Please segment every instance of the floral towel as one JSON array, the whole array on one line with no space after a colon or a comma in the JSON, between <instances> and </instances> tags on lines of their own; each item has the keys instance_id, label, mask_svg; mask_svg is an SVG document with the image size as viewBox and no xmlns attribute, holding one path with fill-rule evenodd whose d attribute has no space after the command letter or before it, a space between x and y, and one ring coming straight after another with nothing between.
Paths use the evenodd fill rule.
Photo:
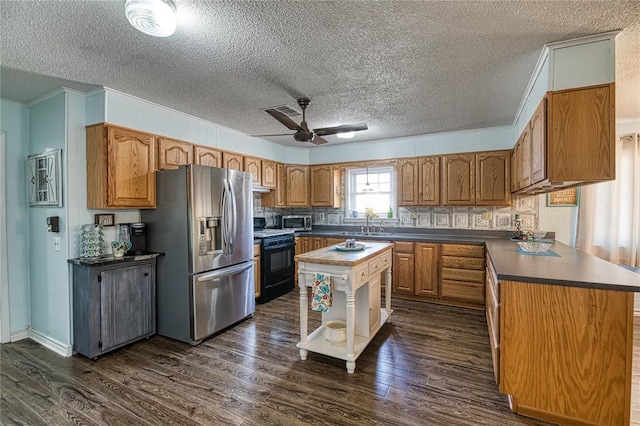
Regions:
<instances>
[{"instance_id":1,"label":"floral towel","mask_svg":"<svg viewBox=\"0 0 640 426\"><path fill-rule=\"evenodd\" d=\"M333 289L330 275L325 273L313 273L312 276L313 283L312 284L312 294L311 307L313 311L327 312L332 305Z\"/></svg>"}]
</instances>

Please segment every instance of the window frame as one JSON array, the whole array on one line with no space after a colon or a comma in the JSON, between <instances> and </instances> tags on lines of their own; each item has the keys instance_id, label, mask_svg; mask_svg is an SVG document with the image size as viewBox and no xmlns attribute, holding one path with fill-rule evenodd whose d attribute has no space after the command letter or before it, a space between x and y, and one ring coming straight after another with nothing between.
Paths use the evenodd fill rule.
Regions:
<instances>
[{"instance_id":1,"label":"window frame","mask_svg":"<svg viewBox=\"0 0 640 426\"><path fill-rule=\"evenodd\" d=\"M351 207L356 204L355 200L356 194L354 193L355 187L355 176L365 176L368 170L369 176L382 173L389 173L390 179L390 187L389 191L375 191L375 193L388 195L389 199L389 204L384 210L376 209L378 216L377 220L385 220L397 222L397 182L395 168L393 164L377 165L359 167L346 168L345 197L345 221L360 221L365 220L364 211L358 211L357 217L353 217L352 212L355 210ZM387 215L389 205L393 210L393 215L390 219Z\"/></svg>"}]
</instances>

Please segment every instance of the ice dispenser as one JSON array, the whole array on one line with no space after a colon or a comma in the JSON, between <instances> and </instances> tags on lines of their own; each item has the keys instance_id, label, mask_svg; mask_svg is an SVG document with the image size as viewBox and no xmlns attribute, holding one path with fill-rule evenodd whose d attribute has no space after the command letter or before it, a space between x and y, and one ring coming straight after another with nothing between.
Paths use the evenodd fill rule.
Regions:
<instances>
[{"instance_id":1,"label":"ice dispenser","mask_svg":"<svg viewBox=\"0 0 640 426\"><path fill-rule=\"evenodd\" d=\"M198 254L201 256L222 251L222 247L221 230L219 225L220 221L220 217L201 217L199 220L199 237L198 235L199 247Z\"/></svg>"}]
</instances>

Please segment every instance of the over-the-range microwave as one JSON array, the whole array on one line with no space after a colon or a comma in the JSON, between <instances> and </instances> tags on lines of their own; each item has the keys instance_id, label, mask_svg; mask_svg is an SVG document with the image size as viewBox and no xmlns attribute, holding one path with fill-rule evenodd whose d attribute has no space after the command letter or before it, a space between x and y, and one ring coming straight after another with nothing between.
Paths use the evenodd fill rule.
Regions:
<instances>
[{"instance_id":1,"label":"over-the-range microwave","mask_svg":"<svg viewBox=\"0 0 640 426\"><path fill-rule=\"evenodd\" d=\"M282 229L292 229L298 231L308 231L312 229L312 219L311 215L287 215L281 217L281 223Z\"/></svg>"}]
</instances>

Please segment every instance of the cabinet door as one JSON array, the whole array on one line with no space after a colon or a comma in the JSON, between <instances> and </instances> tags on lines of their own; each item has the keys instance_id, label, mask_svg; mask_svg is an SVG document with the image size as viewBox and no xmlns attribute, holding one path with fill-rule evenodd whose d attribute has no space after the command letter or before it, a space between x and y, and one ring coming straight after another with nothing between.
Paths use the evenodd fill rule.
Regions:
<instances>
[{"instance_id":1,"label":"cabinet door","mask_svg":"<svg viewBox=\"0 0 640 426\"><path fill-rule=\"evenodd\" d=\"M286 179L286 205L292 207L305 207L309 206L309 185L308 178L309 170L308 166L298 165L285 165Z\"/></svg>"},{"instance_id":2,"label":"cabinet door","mask_svg":"<svg viewBox=\"0 0 640 426\"><path fill-rule=\"evenodd\" d=\"M261 259L260 254L261 244L257 243L259 244L254 244L254 286L255 298L259 298L261 293Z\"/></svg>"},{"instance_id":3,"label":"cabinet door","mask_svg":"<svg viewBox=\"0 0 640 426\"><path fill-rule=\"evenodd\" d=\"M416 158L411 158L407 159L402 159L398 160L398 181L397 201L399 206L413 206L418 205L418 191L419 181L418 162Z\"/></svg>"},{"instance_id":4,"label":"cabinet door","mask_svg":"<svg viewBox=\"0 0 640 426\"><path fill-rule=\"evenodd\" d=\"M311 247L311 237L299 237L299 253L296 254L301 254L306 253L312 250ZM298 247L296 247L297 251Z\"/></svg>"},{"instance_id":5,"label":"cabinet door","mask_svg":"<svg viewBox=\"0 0 640 426\"><path fill-rule=\"evenodd\" d=\"M252 177L252 184L254 185L261 186L262 180L262 168L261 159L253 157L245 156L244 159L244 166L243 170L246 172L251 173Z\"/></svg>"},{"instance_id":6,"label":"cabinet door","mask_svg":"<svg viewBox=\"0 0 640 426\"><path fill-rule=\"evenodd\" d=\"M369 296L369 329L370 335L380 324L381 315L380 308L380 297L381 275L374 275L369 282L368 286Z\"/></svg>"},{"instance_id":7,"label":"cabinet door","mask_svg":"<svg viewBox=\"0 0 640 426\"><path fill-rule=\"evenodd\" d=\"M392 288L393 292L397 293L414 294L414 244L406 242L397 242L393 251L392 274Z\"/></svg>"},{"instance_id":8,"label":"cabinet door","mask_svg":"<svg viewBox=\"0 0 640 426\"><path fill-rule=\"evenodd\" d=\"M328 246L333 246L344 243L346 239L342 238L335 238L327 237L325 240L325 246L330 247Z\"/></svg>"},{"instance_id":9,"label":"cabinet door","mask_svg":"<svg viewBox=\"0 0 640 426\"><path fill-rule=\"evenodd\" d=\"M463 205L467 206L475 204L475 154L462 154L460 155L448 155L443 157L443 192L442 196L444 205Z\"/></svg>"},{"instance_id":10,"label":"cabinet door","mask_svg":"<svg viewBox=\"0 0 640 426\"><path fill-rule=\"evenodd\" d=\"M523 131L521 138L519 154L520 154L519 169L519 185L520 189L528 187L531 183L530 175L531 169L531 129L527 126Z\"/></svg>"},{"instance_id":11,"label":"cabinet door","mask_svg":"<svg viewBox=\"0 0 640 426\"><path fill-rule=\"evenodd\" d=\"M435 206L440 205L440 157L420 157L418 160L419 180L418 199L418 204L426 206Z\"/></svg>"},{"instance_id":12,"label":"cabinet door","mask_svg":"<svg viewBox=\"0 0 640 426\"><path fill-rule=\"evenodd\" d=\"M317 250L325 247L326 245L326 239L321 237L311 237L310 246L310 250Z\"/></svg>"},{"instance_id":13,"label":"cabinet door","mask_svg":"<svg viewBox=\"0 0 640 426\"><path fill-rule=\"evenodd\" d=\"M193 145L188 143L165 138L158 138L158 170L176 169L181 165L193 164Z\"/></svg>"},{"instance_id":14,"label":"cabinet door","mask_svg":"<svg viewBox=\"0 0 640 426\"><path fill-rule=\"evenodd\" d=\"M310 166L310 191L311 195L310 202L311 206L320 207L340 207L340 170L334 170L333 165L320 165L318 166Z\"/></svg>"},{"instance_id":15,"label":"cabinet door","mask_svg":"<svg viewBox=\"0 0 640 426\"><path fill-rule=\"evenodd\" d=\"M222 159L222 167L225 168L235 170L243 171L244 164L242 155L228 152L223 152Z\"/></svg>"},{"instance_id":16,"label":"cabinet door","mask_svg":"<svg viewBox=\"0 0 640 426\"><path fill-rule=\"evenodd\" d=\"M516 152L516 146L511 152L510 157L510 187L512 193L520 189L519 187L518 172L518 158Z\"/></svg>"},{"instance_id":17,"label":"cabinet door","mask_svg":"<svg viewBox=\"0 0 640 426\"><path fill-rule=\"evenodd\" d=\"M275 189L277 184L277 179L276 164L274 161L262 160L262 186L266 188Z\"/></svg>"},{"instance_id":18,"label":"cabinet door","mask_svg":"<svg viewBox=\"0 0 640 426\"><path fill-rule=\"evenodd\" d=\"M285 169L284 165L280 163L276 163L276 182L275 190L261 195L261 203L262 207L286 207L286 178Z\"/></svg>"},{"instance_id":19,"label":"cabinet door","mask_svg":"<svg viewBox=\"0 0 640 426\"><path fill-rule=\"evenodd\" d=\"M546 98L543 98L540 104L534 113L530 121L531 143L531 171L530 175L531 185L544 180L546 177Z\"/></svg>"},{"instance_id":20,"label":"cabinet door","mask_svg":"<svg viewBox=\"0 0 640 426\"><path fill-rule=\"evenodd\" d=\"M511 201L509 180L510 176L510 151L496 151L476 154L476 205L503 206L510 205Z\"/></svg>"},{"instance_id":21,"label":"cabinet door","mask_svg":"<svg viewBox=\"0 0 640 426\"><path fill-rule=\"evenodd\" d=\"M155 140L154 136L125 129L113 127L108 128L108 148L107 152L108 176L107 203L109 207L155 208Z\"/></svg>"},{"instance_id":22,"label":"cabinet door","mask_svg":"<svg viewBox=\"0 0 640 426\"><path fill-rule=\"evenodd\" d=\"M615 179L615 118L614 83L609 85L553 92L547 98L548 158L547 173L549 182L584 181L599 181Z\"/></svg>"},{"instance_id":23,"label":"cabinet door","mask_svg":"<svg viewBox=\"0 0 640 426\"><path fill-rule=\"evenodd\" d=\"M218 150L210 148L199 146L195 146L194 149L195 150L194 157L194 164L195 164L213 167L222 167L222 152Z\"/></svg>"},{"instance_id":24,"label":"cabinet door","mask_svg":"<svg viewBox=\"0 0 640 426\"><path fill-rule=\"evenodd\" d=\"M425 296L438 296L438 244L430 243L415 243L415 294Z\"/></svg>"},{"instance_id":25,"label":"cabinet door","mask_svg":"<svg viewBox=\"0 0 640 426\"><path fill-rule=\"evenodd\" d=\"M101 322L101 339L103 352L143 336L155 333L155 290L153 269L151 263L137 266L106 270L101 272L100 293L101 302L100 306L101 312L100 318Z\"/></svg>"}]
</instances>

